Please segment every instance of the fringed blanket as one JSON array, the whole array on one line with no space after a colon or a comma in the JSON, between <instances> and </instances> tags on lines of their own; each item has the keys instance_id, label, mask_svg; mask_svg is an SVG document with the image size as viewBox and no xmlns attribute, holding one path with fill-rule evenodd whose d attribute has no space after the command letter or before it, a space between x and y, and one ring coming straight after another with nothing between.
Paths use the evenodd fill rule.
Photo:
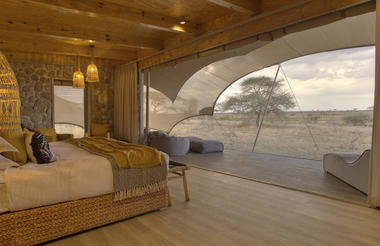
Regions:
<instances>
[{"instance_id":1,"label":"fringed blanket","mask_svg":"<svg viewBox=\"0 0 380 246\"><path fill-rule=\"evenodd\" d=\"M144 195L164 189L167 185L167 168L164 155L155 149L141 145L130 144L114 140L101 137L86 137L79 139L72 139L69 142L80 148L84 149L90 152L107 158L111 163L113 175L113 183L115 194L115 201L119 201L125 199Z\"/></svg>"},{"instance_id":2,"label":"fringed blanket","mask_svg":"<svg viewBox=\"0 0 380 246\"><path fill-rule=\"evenodd\" d=\"M147 146L127 143L103 137L86 137L78 139L72 139L71 142L76 145L85 147L94 152L100 153L104 155L112 157L120 169L121 168L145 168L155 166L163 163L162 157L160 152L153 148Z\"/></svg>"}]
</instances>

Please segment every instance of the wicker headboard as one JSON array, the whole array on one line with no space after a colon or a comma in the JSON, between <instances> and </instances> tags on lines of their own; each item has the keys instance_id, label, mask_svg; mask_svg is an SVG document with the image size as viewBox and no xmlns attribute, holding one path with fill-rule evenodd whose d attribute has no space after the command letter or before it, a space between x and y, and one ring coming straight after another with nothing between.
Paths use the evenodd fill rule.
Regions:
<instances>
[{"instance_id":1,"label":"wicker headboard","mask_svg":"<svg viewBox=\"0 0 380 246\"><path fill-rule=\"evenodd\" d=\"M19 93L19 87L14 73L7 60L5 56L0 52L0 131L10 131L15 130L20 128L21 119L20 116L20 111L21 103Z\"/></svg>"}]
</instances>

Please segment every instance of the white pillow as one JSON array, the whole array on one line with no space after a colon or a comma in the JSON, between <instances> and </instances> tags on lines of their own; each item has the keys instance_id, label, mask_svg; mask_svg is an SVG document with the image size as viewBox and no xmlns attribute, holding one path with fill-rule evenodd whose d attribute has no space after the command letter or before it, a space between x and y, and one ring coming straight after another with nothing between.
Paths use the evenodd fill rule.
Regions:
<instances>
[{"instance_id":1,"label":"white pillow","mask_svg":"<svg viewBox=\"0 0 380 246\"><path fill-rule=\"evenodd\" d=\"M4 170L10 167L19 167L20 165L13 161L7 158L2 155L0 155L0 170Z\"/></svg>"}]
</instances>

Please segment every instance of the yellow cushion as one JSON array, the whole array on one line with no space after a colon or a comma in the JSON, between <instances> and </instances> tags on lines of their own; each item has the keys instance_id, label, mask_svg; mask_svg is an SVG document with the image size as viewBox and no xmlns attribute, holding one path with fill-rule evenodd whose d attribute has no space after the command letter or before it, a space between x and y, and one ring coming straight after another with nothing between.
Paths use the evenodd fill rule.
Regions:
<instances>
[{"instance_id":1,"label":"yellow cushion","mask_svg":"<svg viewBox=\"0 0 380 246\"><path fill-rule=\"evenodd\" d=\"M106 137L106 135L109 131L110 125L108 124L101 124L93 123L91 124L91 128L90 135L93 136L99 136Z\"/></svg>"},{"instance_id":2,"label":"yellow cushion","mask_svg":"<svg viewBox=\"0 0 380 246\"><path fill-rule=\"evenodd\" d=\"M55 128L35 128L35 132L36 131L44 135L46 138L48 142L57 142L58 140L58 139Z\"/></svg>"},{"instance_id":3,"label":"yellow cushion","mask_svg":"<svg viewBox=\"0 0 380 246\"><path fill-rule=\"evenodd\" d=\"M26 163L27 161L27 155L25 145L24 135L22 130L21 128L19 129L14 131L0 132L0 136L2 137L17 149L20 152L4 152L2 153L5 157L18 163L22 165Z\"/></svg>"}]
</instances>

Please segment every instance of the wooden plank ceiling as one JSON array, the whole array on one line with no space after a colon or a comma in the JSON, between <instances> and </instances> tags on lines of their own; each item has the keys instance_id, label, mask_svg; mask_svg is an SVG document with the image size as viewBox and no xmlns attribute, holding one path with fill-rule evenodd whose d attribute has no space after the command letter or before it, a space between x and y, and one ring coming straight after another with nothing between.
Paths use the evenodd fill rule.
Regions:
<instances>
[{"instance_id":1,"label":"wooden plank ceiling","mask_svg":"<svg viewBox=\"0 0 380 246\"><path fill-rule=\"evenodd\" d=\"M309 2L311 1L288 0L273 0L269 1L257 0L101 0L1 0L0 6L0 50L4 51L9 54L32 53L44 55L50 54L55 55L90 57L91 53L90 45L95 45L94 53L95 57L109 59L124 63L178 44L196 37L275 10L299 2ZM356 2L360 3L365 1L353 0L331 0L330 7L336 2L341 2L340 7L344 4L348 6ZM181 18L185 18L186 24L180 24ZM322 5L321 13L325 10Z\"/></svg>"}]
</instances>

